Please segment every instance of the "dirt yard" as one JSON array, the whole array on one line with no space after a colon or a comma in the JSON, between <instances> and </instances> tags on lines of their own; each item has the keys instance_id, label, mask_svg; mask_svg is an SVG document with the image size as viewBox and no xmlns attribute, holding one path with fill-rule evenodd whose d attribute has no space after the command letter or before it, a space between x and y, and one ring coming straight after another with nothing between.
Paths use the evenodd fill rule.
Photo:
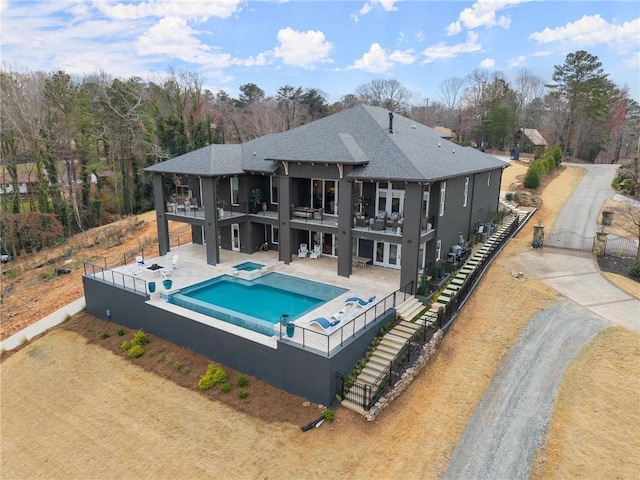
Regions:
<instances>
[{"instance_id":1,"label":"dirt yard","mask_svg":"<svg viewBox=\"0 0 640 480\"><path fill-rule=\"evenodd\" d=\"M552 224L554 216L581 175L578 169L567 168L544 188L541 210L496 259L444 341L437 356L402 396L373 423L347 410L338 408L335 420L303 434L299 427L320 414L321 408L276 390L248 377L247 398L240 399L235 384L230 392L199 392L195 386L207 360L152 337L144 357L130 360L117 348L132 332L119 336L114 325L80 316L7 357L0 363L1 399L0 478L208 478L213 477L240 478L439 478L445 471L454 448L506 353L536 313L556 300L556 292L531 278L516 279L511 276L510 259L529 247L534 223ZM548 447L539 460L537 473L544 478L588 477L605 478L612 465L619 465L620 478L634 478L640 470L637 454L640 428L638 336L621 329L607 329L582 353L567 373L553 418ZM38 319L46 309L33 313L27 302L15 316L26 324ZM527 167L514 164L505 171L505 182L515 182ZM30 290L17 282L7 298ZM589 400L584 408L573 407L583 397ZM622 384L627 395L615 395ZM55 282L72 279L67 276L50 280ZM227 371L234 382L239 373ZM65 304L76 296L59 298Z\"/></svg>"}]
</instances>

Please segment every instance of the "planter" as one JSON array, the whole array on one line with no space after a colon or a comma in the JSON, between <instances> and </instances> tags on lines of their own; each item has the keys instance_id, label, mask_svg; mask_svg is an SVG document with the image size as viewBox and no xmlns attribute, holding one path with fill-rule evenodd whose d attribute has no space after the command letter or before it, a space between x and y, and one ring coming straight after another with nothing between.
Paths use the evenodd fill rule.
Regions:
<instances>
[{"instance_id":1,"label":"planter","mask_svg":"<svg viewBox=\"0 0 640 480\"><path fill-rule=\"evenodd\" d=\"M148 289L150 293L154 293L156 290L156 283L154 282L148 282Z\"/></svg>"},{"instance_id":2,"label":"planter","mask_svg":"<svg viewBox=\"0 0 640 480\"><path fill-rule=\"evenodd\" d=\"M224 216L224 209L222 208L218 208L218 214L219 218L223 218Z\"/></svg>"},{"instance_id":3,"label":"planter","mask_svg":"<svg viewBox=\"0 0 640 480\"><path fill-rule=\"evenodd\" d=\"M168 279L164 279L166 280L163 280L163 285L166 290L170 290L172 287L172 280Z\"/></svg>"},{"instance_id":4,"label":"planter","mask_svg":"<svg viewBox=\"0 0 640 480\"><path fill-rule=\"evenodd\" d=\"M295 324L290 322L286 324L286 331L287 337L293 337L295 332Z\"/></svg>"}]
</instances>

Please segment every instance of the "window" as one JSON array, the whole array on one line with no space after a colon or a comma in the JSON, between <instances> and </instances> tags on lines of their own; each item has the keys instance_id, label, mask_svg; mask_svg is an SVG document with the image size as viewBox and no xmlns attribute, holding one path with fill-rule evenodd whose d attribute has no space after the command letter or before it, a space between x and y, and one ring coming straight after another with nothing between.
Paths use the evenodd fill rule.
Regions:
<instances>
[{"instance_id":1,"label":"window","mask_svg":"<svg viewBox=\"0 0 640 480\"><path fill-rule=\"evenodd\" d=\"M463 207L466 207L468 202L469 184L469 177L465 177L464 197Z\"/></svg>"},{"instance_id":2,"label":"window","mask_svg":"<svg viewBox=\"0 0 640 480\"><path fill-rule=\"evenodd\" d=\"M278 177L276 176L271 176L270 179L270 202L277 205L278 203Z\"/></svg>"},{"instance_id":3,"label":"window","mask_svg":"<svg viewBox=\"0 0 640 480\"><path fill-rule=\"evenodd\" d=\"M442 260L441 259L442 242L441 238L438 238L436 244L436 261Z\"/></svg>"},{"instance_id":4,"label":"window","mask_svg":"<svg viewBox=\"0 0 640 480\"><path fill-rule=\"evenodd\" d=\"M491 182L491 172L488 172L487 187L489 187Z\"/></svg>"},{"instance_id":5,"label":"window","mask_svg":"<svg viewBox=\"0 0 640 480\"><path fill-rule=\"evenodd\" d=\"M239 194L238 181L238 177L233 177L230 179L231 195L231 201L232 205L239 205L239 200L238 198Z\"/></svg>"},{"instance_id":6,"label":"window","mask_svg":"<svg viewBox=\"0 0 640 480\"><path fill-rule=\"evenodd\" d=\"M447 183L448 182L444 181L441 184L440 199L439 212L439 216L443 216L445 211L445 203L446 189Z\"/></svg>"},{"instance_id":7,"label":"window","mask_svg":"<svg viewBox=\"0 0 640 480\"><path fill-rule=\"evenodd\" d=\"M279 228L272 225L271 228L271 242L274 244L278 244L279 242Z\"/></svg>"}]
</instances>

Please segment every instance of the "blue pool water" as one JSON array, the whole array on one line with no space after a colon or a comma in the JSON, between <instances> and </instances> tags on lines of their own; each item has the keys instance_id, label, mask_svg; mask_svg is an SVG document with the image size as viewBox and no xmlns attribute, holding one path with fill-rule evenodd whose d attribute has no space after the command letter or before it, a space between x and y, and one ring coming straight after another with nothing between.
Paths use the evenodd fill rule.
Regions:
<instances>
[{"instance_id":1,"label":"blue pool water","mask_svg":"<svg viewBox=\"0 0 640 480\"><path fill-rule=\"evenodd\" d=\"M235 270L252 271L261 269L261 268L265 265L257 263L248 261L234 266Z\"/></svg>"},{"instance_id":2,"label":"blue pool water","mask_svg":"<svg viewBox=\"0 0 640 480\"><path fill-rule=\"evenodd\" d=\"M169 302L200 313L270 336L274 335L274 325L279 322L283 314L287 314L289 320L294 320L324 303L344 293L347 289L277 273L270 273L253 280L247 280L227 275L208 280L181 290L168 296Z\"/></svg>"}]
</instances>

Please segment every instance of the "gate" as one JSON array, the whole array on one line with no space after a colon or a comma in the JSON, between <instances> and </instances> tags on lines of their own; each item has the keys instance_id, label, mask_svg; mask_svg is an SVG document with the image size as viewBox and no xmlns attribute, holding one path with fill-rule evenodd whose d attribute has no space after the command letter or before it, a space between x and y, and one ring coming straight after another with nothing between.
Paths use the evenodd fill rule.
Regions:
<instances>
[{"instance_id":1,"label":"gate","mask_svg":"<svg viewBox=\"0 0 640 480\"><path fill-rule=\"evenodd\" d=\"M605 248L605 254L608 255L622 257L628 257L635 258L638 248L637 241L631 238L620 237L611 234L607 236Z\"/></svg>"},{"instance_id":2,"label":"gate","mask_svg":"<svg viewBox=\"0 0 640 480\"><path fill-rule=\"evenodd\" d=\"M544 236L544 246L564 249L584 251L593 251L595 243L595 236L583 236L571 231L564 229L560 229Z\"/></svg>"}]
</instances>

